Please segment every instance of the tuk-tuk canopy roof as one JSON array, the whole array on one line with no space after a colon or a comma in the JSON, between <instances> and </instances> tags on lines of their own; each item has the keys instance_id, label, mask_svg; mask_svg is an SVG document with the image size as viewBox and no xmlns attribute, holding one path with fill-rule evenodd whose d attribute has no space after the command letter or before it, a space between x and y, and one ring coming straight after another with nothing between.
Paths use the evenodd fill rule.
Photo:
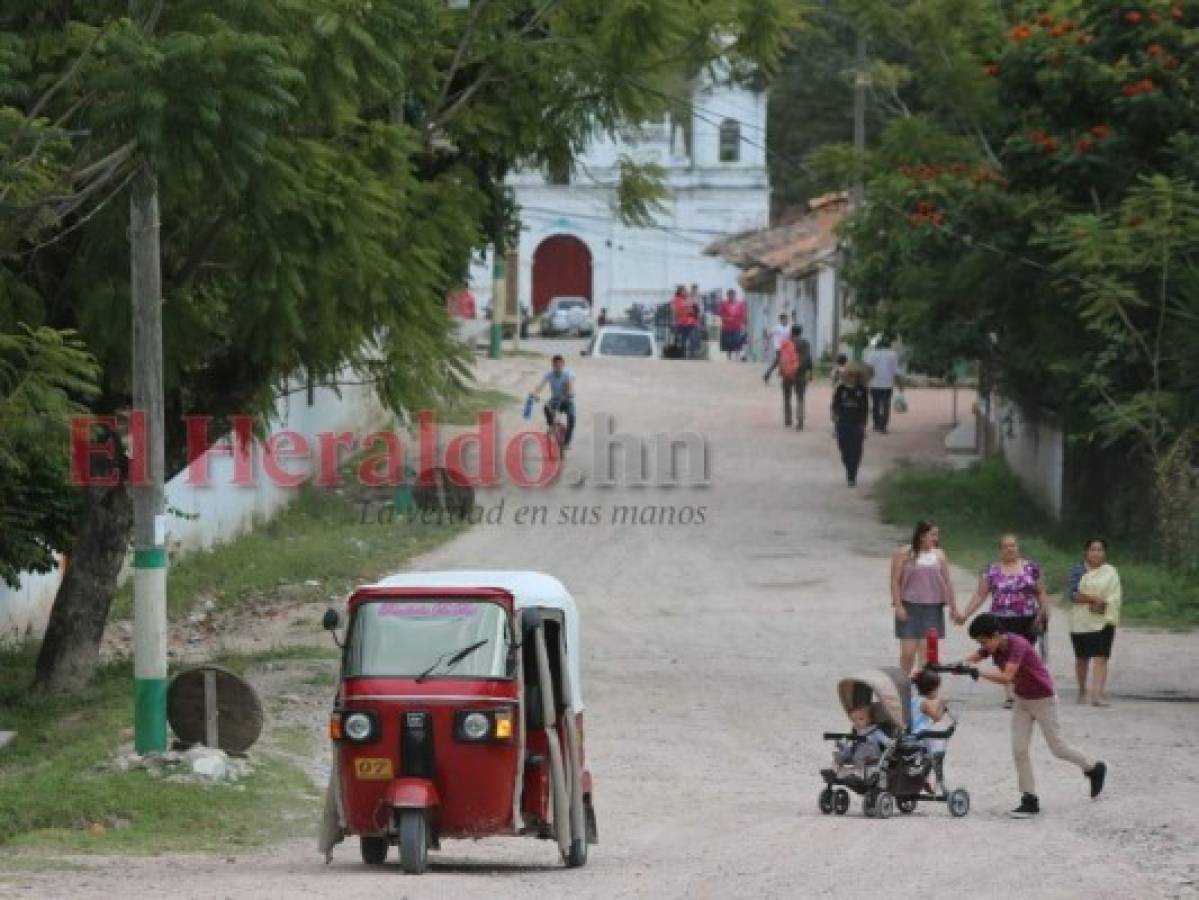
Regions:
<instances>
[{"instance_id":1,"label":"tuk-tuk canopy roof","mask_svg":"<svg viewBox=\"0 0 1199 900\"><path fill-rule=\"evenodd\" d=\"M574 599L558 579L546 574L532 571L506 570L442 570L444 571L396 573L385 577L367 588L444 589L496 588L505 591L513 597L516 609L539 608L562 611L566 629L566 643L573 702L576 713L583 710L580 671L580 647L578 611Z\"/></svg>"}]
</instances>

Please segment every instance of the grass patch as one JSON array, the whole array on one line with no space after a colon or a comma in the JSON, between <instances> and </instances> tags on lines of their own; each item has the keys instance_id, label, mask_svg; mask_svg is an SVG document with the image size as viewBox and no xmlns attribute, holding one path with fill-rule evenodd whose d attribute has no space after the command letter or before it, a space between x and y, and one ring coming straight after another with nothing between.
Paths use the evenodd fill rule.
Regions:
<instances>
[{"instance_id":1,"label":"grass patch","mask_svg":"<svg viewBox=\"0 0 1199 900\"><path fill-rule=\"evenodd\" d=\"M436 412L438 422L445 425L458 426L469 426L475 424L480 413L499 409L517 403L517 397L500 390L485 388L478 388L470 391L461 397L442 405Z\"/></svg>"},{"instance_id":2,"label":"grass patch","mask_svg":"<svg viewBox=\"0 0 1199 900\"><path fill-rule=\"evenodd\" d=\"M346 593L351 587L399 568L405 560L435 547L466 527L458 524L424 524L397 515L389 524L379 524L378 507L390 499L386 492L371 492L380 496L352 501L346 493L309 488L301 490L296 500L271 521L230 542L186 556L172 563L168 575L168 615L173 618L187 613L201 597L213 600L216 610L234 608L263 597L280 594L298 602L311 602ZM112 617L118 619L132 616L132 582L124 584L114 600Z\"/></svg>"},{"instance_id":3,"label":"grass patch","mask_svg":"<svg viewBox=\"0 0 1199 900\"><path fill-rule=\"evenodd\" d=\"M103 768L117 746L129 740L132 717L132 670L128 661L102 667L94 684L72 696L41 696L27 690L35 651L31 646L0 651L0 727L17 730L18 737L0 754L0 846L50 848L73 853L229 851L263 846L295 832L305 822L314 822L318 809L317 792L304 772L264 750L256 755L256 772L236 784L203 785L166 782L141 771L120 773ZM107 823L101 834L87 830L88 824Z\"/></svg>"},{"instance_id":4,"label":"grass patch","mask_svg":"<svg viewBox=\"0 0 1199 900\"><path fill-rule=\"evenodd\" d=\"M1081 546L1086 537L1057 525L1044 515L1002 459L992 458L960 471L909 465L894 468L880 481L875 492L883 521L910 529L918 519L932 519L941 526L945 548L954 562L976 571L996 557L998 537L1006 531L1019 533L1022 554L1041 563L1050 593L1063 591L1072 565L1081 558ZM1199 627L1199 579L1169 572L1163 566L1123 559L1119 545L1111 546L1111 562L1120 570L1124 601L1122 623L1179 630Z\"/></svg>"}]
</instances>

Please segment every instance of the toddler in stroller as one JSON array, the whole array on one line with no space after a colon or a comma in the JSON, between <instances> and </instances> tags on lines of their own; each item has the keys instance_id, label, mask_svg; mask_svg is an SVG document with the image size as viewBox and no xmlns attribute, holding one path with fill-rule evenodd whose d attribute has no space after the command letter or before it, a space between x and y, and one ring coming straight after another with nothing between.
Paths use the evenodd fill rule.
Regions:
<instances>
[{"instance_id":1,"label":"toddler in stroller","mask_svg":"<svg viewBox=\"0 0 1199 900\"><path fill-rule=\"evenodd\" d=\"M865 672L840 680L837 690L842 706L852 718L857 710L889 738L885 746L880 744L877 759L868 761L868 751L861 751L862 771L830 768L821 771L826 785L819 795L819 808L823 814L846 814L850 805L850 790L863 797L862 811L869 817L890 818L898 812L905 814L913 812L919 802L944 802L953 817L966 816L970 806L969 794L964 788L948 789L944 777L944 748L956 729L956 723L947 712L948 728L930 731L926 722L912 715L921 705L912 702L912 677L898 668L885 668ZM844 749L850 741L853 753L864 741L855 724L854 733L826 732L823 739L837 742ZM927 670L974 674L968 667L931 667ZM936 771L935 790L928 779Z\"/></svg>"}]
</instances>

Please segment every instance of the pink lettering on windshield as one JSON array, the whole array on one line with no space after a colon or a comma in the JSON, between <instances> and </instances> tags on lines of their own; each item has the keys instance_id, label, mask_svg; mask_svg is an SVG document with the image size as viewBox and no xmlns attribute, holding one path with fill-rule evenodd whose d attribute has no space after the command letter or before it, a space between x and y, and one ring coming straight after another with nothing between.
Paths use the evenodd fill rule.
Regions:
<instances>
[{"instance_id":1,"label":"pink lettering on windshield","mask_svg":"<svg viewBox=\"0 0 1199 900\"><path fill-rule=\"evenodd\" d=\"M379 615L386 616L420 618L443 617L469 617L478 613L478 604L466 602L387 602L379 605Z\"/></svg>"}]
</instances>

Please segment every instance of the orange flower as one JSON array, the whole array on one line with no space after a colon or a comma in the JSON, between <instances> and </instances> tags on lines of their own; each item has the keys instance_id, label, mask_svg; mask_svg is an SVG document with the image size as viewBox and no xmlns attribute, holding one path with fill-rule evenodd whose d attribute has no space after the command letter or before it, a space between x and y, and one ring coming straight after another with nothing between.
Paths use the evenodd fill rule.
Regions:
<instances>
[{"instance_id":1,"label":"orange flower","mask_svg":"<svg viewBox=\"0 0 1199 900\"><path fill-rule=\"evenodd\" d=\"M1043 27L1048 27L1054 24L1054 18L1052 14L1047 13L1039 14L1036 19L1037 23Z\"/></svg>"},{"instance_id":2,"label":"orange flower","mask_svg":"<svg viewBox=\"0 0 1199 900\"><path fill-rule=\"evenodd\" d=\"M1093 43L1094 39L1092 35L1084 33L1080 33L1075 40L1079 46L1086 46Z\"/></svg>"},{"instance_id":3,"label":"orange flower","mask_svg":"<svg viewBox=\"0 0 1199 900\"><path fill-rule=\"evenodd\" d=\"M988 77L995 78L1001 73L1001 67L996 63L990 63L983 67L984 74Z\"/></svg>"},{"instance_id":4,"label":"orange flower","mask_svg":"<svg viewBox=\"0 0 1199 900\"><path fill-rule=\"evenodd\" d=\"M1140 23L1143 17L1141 13L1135 10L1127 12L1124 16L1126 22L1131 25L1136 25Z\"/></svg>"},{"instance_id":5,"label":"orange flower","mask_svg":"<svg viewBox=\"0 0 1199 900\"><path fill-rule=\"evenodd\" d=\"M1063 20L1051 29L1050 33L1053 38L1060 38L1072 32L1075 28L1074 23L1069 20Z\"/></svg>"},{"instance_id":6,"label":"orange flower","mask_svg":"<svg viewBox=\"0 0 1199 900\"><path fill-rule=\"evenodd\" d=\"M1029 141L1035 144L1043 145L1047 139L1046 133L1040 129L1033 129L1029 134Z\"/></svg>"},{"instance_id":7,"label":"orange flower","mask_svg":"<svg viewBox=\"0 0 1199 900\"><path fill-rule=\"evenodd\" d=\"M1155 43L1150 45L1147 49L1148 54L1153 57L1157 57L1161 55L1165 52L1165 48L1161 44Z\"/></svg>"},{"instance_id":8,"label":"orange flower","mask_svg":"<svg viewBox=\"0 0 1199 900\"><path fill-rule=\"evenodd\" d=\"M1032 35L1032 30L1030 26L1024 23L1020 23L1009 31L1009 39L1016 43L1021 43L1029 39Z\"/></svg>"},{"instance_id":9,"label":"orange flower","mask_svg":"<svg viewBox=\"0 0 1199 900\"><path fill-rule=\"evenodd\" d=\"M1175 22L1181 22L1184 17L1184 13L1182 7L1178 5L1172 6L1171 16Z\"/></svg>"},{"instance_id":10,"label":"orange flower","mask_svg":"<svg viewBox=\"0 0 1199 900\"><path fill-rule=\"evenodd\" d=\"M1110 138L1113 134L1111 127L1105 124L1096 124L1090 130L1092 135L1094 135L1097 139L1102 140Z\"/></svg>"},{"instance_id":11,"label":"orange flower","mask_svg":"<svg viewBox=\"0 0 1199 900\"><path fill-rule=\"evenodd\" d=\"M1149 19L1152 24L1160 24L1162 20L1160 15L1155 12L1150 14Z\"/></svg>"},{"instance_id":12,"label":"orange flower","mask_svg":"<svg viewBox=\"0 0 1199 900\"><path fill-rule=\"evenodd\" d=\"M1050 154L1057 152L1059 145L1058 141L1054 137L1049 137L1041 143L1041 148L1045 153Z\"/></svg>"},{"instance_id":13,"label":"orange flower","mask_svg":"<svg viewBox=\"0 0 1199 900\"><path fill-rule=\"evenodd\" d=\"M1082 137L1076 141L1075 146L1076 151L1080 154L1085 154L1091 151L1094 147L1094 143L1090 138Z\"/></svg>"}]
</instances>

